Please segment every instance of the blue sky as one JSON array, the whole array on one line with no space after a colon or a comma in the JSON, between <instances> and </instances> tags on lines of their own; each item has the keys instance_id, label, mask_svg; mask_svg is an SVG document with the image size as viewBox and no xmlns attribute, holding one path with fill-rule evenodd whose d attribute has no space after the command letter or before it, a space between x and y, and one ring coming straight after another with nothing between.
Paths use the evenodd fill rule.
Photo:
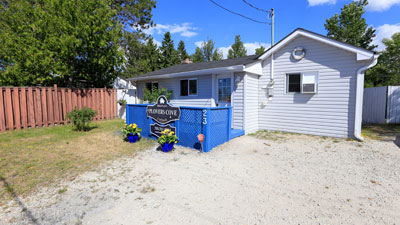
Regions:
<instances>
[{"instance_id":1,"label":"blue sky","mask_svg":"<svg viewBox=\"0 0 400 225\"><path fill-rule=\"evenodd\" d=\"M212 39L216 42L216 46L223 51L225 56L236 35L240 35L249 53L253 53L254 49L262 45L268 47L271 42L270 26L253 22L225 11L213 4L208 0L157 0L157 7L153 11L153 20L157 25L146 32L152 35L156 41L161 42L165 32L170 30L176 46L181 39L185 42L189 54L193 53L197 45L208 37ZM266 9L275 8L275 43L284 37L296 28L301 27L322 34L326 34L324 27L325 20L337 13L339 13L344 4L348 4L352 0L246 0L250 3L260 8ZM373 41L382 48L381 39L389 37L395 32L400 32L400 0L369 0L369 5L364 17L369 25L377 29L377 38ZM231 10L245 15L254 19L269 22L267 14L256 10L248 6L241 0L213 0Z\"/></svg>"}]
</instances>

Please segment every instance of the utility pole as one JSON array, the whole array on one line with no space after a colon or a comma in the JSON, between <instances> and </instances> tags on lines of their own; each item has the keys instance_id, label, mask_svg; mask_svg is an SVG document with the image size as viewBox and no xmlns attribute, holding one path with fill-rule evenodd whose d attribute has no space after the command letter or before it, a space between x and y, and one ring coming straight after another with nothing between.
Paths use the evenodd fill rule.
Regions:
<instances>
[{"instance_id":1,"label":"utility pole","mask_svg":"<svg viewBox=\"0 0 400 225\"><path fill-rule=\"evenodd\" d=\"M274 15L275 17L274 12L274 8L271 8L270 14L271 22L271 46L275 45L274 44Z\"/></svg>"}]
</instances>

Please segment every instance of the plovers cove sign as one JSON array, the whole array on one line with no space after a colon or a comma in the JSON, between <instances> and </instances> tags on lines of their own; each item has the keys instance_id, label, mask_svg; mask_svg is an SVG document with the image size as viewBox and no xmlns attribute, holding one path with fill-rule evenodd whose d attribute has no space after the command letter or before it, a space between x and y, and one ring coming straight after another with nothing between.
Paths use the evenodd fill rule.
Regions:
<instances>
[{"instance_id":1,"label":"plovers cove sign","mask_svg":"<svg viewBox=\"0 0 400 225\"><path fill-rule=\"evenodd\" d=\"M169 130L174 132L176 135L176 127L173 127L169 125L164 125L166 126L160 125L156 123L157 124L151 124L150 127L150 132L157 137L159 137L163 134L161 132L167 129L169 129Z\"/></svg>"},{"instance_id":2,"label":"plovers cove sign","mask_svg":"<svg viewBox=\"0 0 400 225\"><path fill-rule=\"evenodd\" d=\"M146 112L147 116L151 118L158 123L162 124L166 124L174 121L179 120L181 112L179 107L175 107L169 104L167 98L163 95L159 97L158 96L157 102L156 104L147 106Z\"/></svg>"}]
</instances>

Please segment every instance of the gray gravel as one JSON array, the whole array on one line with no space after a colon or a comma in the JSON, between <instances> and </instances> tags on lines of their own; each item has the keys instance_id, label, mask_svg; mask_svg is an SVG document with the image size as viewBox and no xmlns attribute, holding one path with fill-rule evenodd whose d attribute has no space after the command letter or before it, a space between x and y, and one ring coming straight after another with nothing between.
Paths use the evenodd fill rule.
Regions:
<instances>
[{"instance_id":1,"label":"gray gravel","mask_svg":"<svg viewBox=\"0 0 400 225\"><path fill-rule=\"evenodd\" d=\"M0 208L0 224L164 224L350 224L400 224L400 149L391 141L376 141L368 140L362 143L340 139L323 138L303 135L275 134L258 134L258 138L249 136L240 137L215 149L211 153L200 154L189 149L179 147L173 152L167 154L150 149L133 158L123 158L81 175L72 181L64 181L52 187L43 189L25 199L16 199L8 203L7 207Z\"/></svg>"}]
</instances>

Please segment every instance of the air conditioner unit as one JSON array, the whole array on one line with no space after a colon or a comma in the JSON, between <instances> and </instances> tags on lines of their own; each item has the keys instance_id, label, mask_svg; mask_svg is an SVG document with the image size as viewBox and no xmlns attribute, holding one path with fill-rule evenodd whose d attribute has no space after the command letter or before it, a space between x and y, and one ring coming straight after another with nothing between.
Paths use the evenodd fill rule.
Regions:
<instances>
[{"instance_id":1,"label":"air conditioner unit","mask_svg":"<svg viewBox=\"0 0 400 225\"><path fill-rule=\"evenodd\" d=\"M305 72L307 73L302 73L301 84L302 93L306 93L313 94L317 92L318 73L319 72Z\"/></svg>"}]
</instances>

